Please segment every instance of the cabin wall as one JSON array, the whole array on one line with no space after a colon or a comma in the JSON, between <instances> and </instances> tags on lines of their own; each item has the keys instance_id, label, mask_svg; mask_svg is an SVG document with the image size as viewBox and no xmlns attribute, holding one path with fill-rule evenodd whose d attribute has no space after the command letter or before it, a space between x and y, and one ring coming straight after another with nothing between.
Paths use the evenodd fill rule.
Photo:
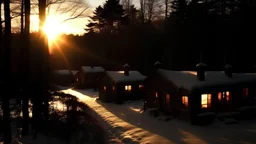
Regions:
<instances>
[{"instance_id":1,"label":"cabin wall","mask_svg":"<svg viewBox=\"0 0 256 144\"><path fill-rule=\"evenodd\" d=\"M220 86L210 87L194 91L190 99L189 98L190 102L191 119L198 120L197 115L200 114L208 112L213 112L218 115L222 113L239 112L239 108L243 107L252 106L255 104L253 100L254 100L255 94L254 84L250 83L247 84L241 84ZM202 108L202 94L211 94L211 99L210 106L206 108ZM245 88L249 88L247 92L245 92ZM227 91L229 94L229 96L227 96Z\"/></svg>"},{"instance_id":2,"label":"cabin wall","mask_svg":"<svg viewBox=\"0 0 256 144\"><path fill-rule=\"evenodd\" d=\"M105 75L105 72L89 73L84 73L81 69L80 71L77 75L76 78L78 78L78 82L76 82L77 87L82 88L99 88L101 82Z\"/></svg>"},{"instance_id":3,"label":"cabin wall","mask_svg":"<svg viewBox=\"0 0 256 144\"><path fill-rule=\"evenodd\" d=\"M149 77L145 80L145 94L146 108L158 108L162 111L168 114L174 115L176 117L182 119L189 119L189 115L188 106L185 106L182 102L182 96L187 96L189 95L188 91L179 89L178 90L176 86L160 76L161 75L156 74L156 75Z\"/></svg>"},{"instance_id":4,"label":"cabin wall","mask_svg":"<svg viewBox=\"0 0 256 144\"><path fill-rule=\"evenodd\" d=\"M98 88L101 80L102 80L104 76L104 72L100 72L96 73L84 73L83 80L85 81L83 82L84 88Z\"/></svg>"},{"instance_id":5,"label":"cabin wall","mask_svg":"<svg viewBox=\"0 0 256 144\"><path fill-rule=\"evenodd\" d=\"M116 93L117 92L112 90L113 86L115 86L114 82L106 75L102 80L99 85L99 99L104 102L111 102L115 101Z\"/></svg>"},{"instance_id":6,"label":"cabin wall","mask_svg":"<svg viewBox=\"0 0 256 144\"><path fill-rule=\"evenodd\" d=\"M144 97L144 88L140 88L139 86L144 84L143 83L142 81L138 82L129 82L121 83L117 83L116 88L117 93L116 95L117 99L117 103L120 104L121 104L125 101L136 100L143 99ZM125 86L131 86L131 90L130 91L126 90L125 91Z\"/></svg>"},{"instance_id":7,"label":"cabin wall","mask_svg":"<svg viewBox=\"0 0 256 144\"><path fill-rule=\"evenodd\" d=\"M63 75L55 74L53 77L53 83L60 85L67 86L71 85L71 83L72 85L74 81L74 77L70 74L71 75Z\"/></svg>"}]
</instances>

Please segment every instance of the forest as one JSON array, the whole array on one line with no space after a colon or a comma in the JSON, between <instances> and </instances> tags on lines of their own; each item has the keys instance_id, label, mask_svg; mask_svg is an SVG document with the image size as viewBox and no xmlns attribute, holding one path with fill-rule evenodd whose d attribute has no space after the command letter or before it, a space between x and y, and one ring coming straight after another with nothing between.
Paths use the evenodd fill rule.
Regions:
<instances>
[{"instance_id":1,"label":"forest","mask_svg":"<svg viewBox=\"0 0 256 144\"><path fill-rule=\"evenodd\" d=\"M6 144L10 143L11 137L9 99L16 98L22 99L23 115L23 134L26 136L29 122L28 111L28 100L32 98L33 104L33 119L34 129L39 130L37 123L44 119L48 119L49 110L47 105L50 98L50 79L52 69L78 69L83 65L101 65L107 69L120 69L124 63L129 63L133 69L136 69L145 74L149 72L155 61L161 61L165 68L176 70L194 70L197 63L202 62L206 63L211 70L222 70L224 65L228 63L232 65L236 71L241 72L250 71L254 68L256 61L253 48L256 46L254 40L254 35L256 31L256 23L254 19L256 16L256 3L252 0L138 0L138 6L133 5L131 0L108 0L102 5L97 7L89 18L89 23L85 23L84 35L68 35L64 34L59 37L60 41L50 47L48 46L47 38L43 32L42 28L46 18L46 8L49 3L45 0L40 0L32 5L38 5L39 27L39 32L30 32L30 18L32 3L30 0L23 0L21 4L22 14L20 17L22 18L21 29L17 32L13 32L11 20L14 16L10 6L10 1L6 0L1 0L1 38L0 40L1 56L0 87L2 92L1 97L2 104L5 141ZM48 48L52 50L50 54ZM10 94L10 89L13 89Z\"/></svg>"},{"instance_id":2,"label":"forest","mask_svg":"<svg viewBox=\"0 0 256 144\"><path fill-rule=\"evenodd\" d=\"M202 1L196 0L189 1L183 0L168 0L164 1L158 0L140 0L140 6L137 8L128 1L124 1L121 4L117 1L109 1L102 6L97 7L90 19L90 23L85 26L86 33L82 36L65 36L70 45L65 48L65 46L60 46L69 62L72 69L79 68L81 65L90 64L90 60L86 60L89 56L82 56L80 52L75 50L82 50L86 54L96 57L91 59L94 60L102 59L101 65L108 60L116 68L128 62L134 69L137 69L144 73L148 71L155 61L161 61L164 65L164 67L175 70L193 70L198 62L205 62L211 70L222 70L226 63L232 64L236 71L246 71L251 70L255 64L253 48L255 45L253 38L256 29L254 20L255 14L255 2L243 0L228 0L224 1L218 0L206 0ZM61 65L62 61L60 57L57 65L61 68L67 68L67 65ZM53 56L61 55L57 51ZM113 67L107 64L107 69Z\"/></svg>"}]
</instances>

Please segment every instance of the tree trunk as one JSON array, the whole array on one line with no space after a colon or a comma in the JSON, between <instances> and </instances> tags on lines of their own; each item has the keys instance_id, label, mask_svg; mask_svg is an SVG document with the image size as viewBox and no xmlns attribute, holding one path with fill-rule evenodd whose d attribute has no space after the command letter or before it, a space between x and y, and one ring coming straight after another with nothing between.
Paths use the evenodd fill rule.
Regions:
<instances>
[{"instance_id":1,"label":"tree trunk","mask_svg":"<svg viewBox=\"0 0 256 144\"><path fill-rule=\"evenodd\" d=\"M22 136L25 136L29 134L29 127L28 123L29 119L28 102L28 96L26 92L26 90L23 90L22 94L23 98L22 107L22 112L23 116L22 123Z\"/></svg>"},{"instance_id":2,"label":"tree trunk","mask_svg":"<svg viewBox=\"0 0 256 144\"><path fill-rule=\"evenodd\" d=\"M168 12L169 8L168 10L169 6L168 8L169 4L169 0L165 0L165 22L167 20L168 16Z\"/></svg>"},{"instance_id":3,"label":"tree trunk","mask_svg":"<svg viewBox=\"0 0 256 144\"><path fill-rule=\"evenodd\" d=\"M6 94L8 95L3 96L3 112L4 130L4 143L6 144L10 144L11 142L11 134L10 117L9 100L8 89L10 89L11 68L10 66L11 62L11 26L10 7L10 1L8 0L4 0L4 8L5 26L5 36L3 54L3 58L4 56L3 63L3 70L4 68L3 76L4 74L3 81L3 91L7 91L2 93Z\"/></svg>"},{"instance_id":4,"label":"tree trunk","mask_svg":"<svg viewBox=\"0 0 256 144\"><path fill-rule=\"evenodd\" d=\"M3 28L2 25L2 11L0 11L0 42L2 39ZM0 10L2 10L2 3L0 3Z\"/></svg>"},{"instance_id":5,"label":"tree trunk","mask_svg":"<svg viewBox=\"0 0 256 144\"><path fill-rule=\"evenodd\" d=\"M20 33L23 34L24 28L24 0L21 0L21 24Z\"/></svg>"},{"instance_id":6,"label":"tree trunk","mask_svg":"<svg viewBox=\"0 0 256 144\"><path fill-rule=\"evenodd\" d=\"M30 28L30 0L26 0L24 1L25 9L25 23L24 36L24 40L25 44L23 47L21 51L22 59L22 65L21 69L22 69L21 75L23 84L23 89L22 93L23 103L22 107L23 115L23 129L22 134L23 136L28 135L29 129L28 131L29 118L28 103L29 97L28 93L29 89L29 62L28 57L29 59L30 38L29 36Z\"/></svg>"},{"instance_id":7,"label":"tree trunk","mask_svg":"<svg viewBox=\"0 0 256 144\"><path fill-rule=\"evenodd\" d=\"M33 68L33 72L35 72L36 73L34 81L37 87L35 92L33 95L33 127L36 133L37 133L42 115L42 103L44 99L45 93L44 91L47 89L47 79L46 74L47 76L46 69L46 62L48 61L47 57L48 51L48 45L46 39L46 37L43 31L43 27L46 19L46 0L39 0L39 32L40 42L39 49L37 49L36 53L35 53L37 57L37 61L33 61L35 66L35 68ZM35 135L34 139L36 136L36 134Z\"/></svg>"}]
</instances>

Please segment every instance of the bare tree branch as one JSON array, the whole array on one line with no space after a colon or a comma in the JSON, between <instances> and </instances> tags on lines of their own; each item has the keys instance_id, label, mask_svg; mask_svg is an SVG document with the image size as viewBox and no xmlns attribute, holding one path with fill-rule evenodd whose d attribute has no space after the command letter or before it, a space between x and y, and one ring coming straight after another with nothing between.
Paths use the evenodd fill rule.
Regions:
<instances>
[{"instance_id":1,"label":"bare tree branch","mask_svg":"<svg viewBox=\"0 0 256 144\"><path fill-rule=\"evenodd\" d=\"M88 9L83 9L85 10L81 11L81 13L73 17L71 17L61 22L62 23L66 22L66 21L78 18Z\"/></svg>"},{"instance_id":2,"label":"bare tree branch","mask_svg":"<svg viewBox=\"0 0 256 144\"><path fill-rule=\"evenodd\" d=\"M65 14L66 19L62 20L61 19L61 23L68 22L66 21L72 20L78 18L84 18L88 16L89 15L87 11L89 11L89 7L88 3L87 3L82 0L48 0L47 3L47 7L48 11L47 15L49 15L53 14L56 16L60 16ZM20 0L13 0L11 4L11 18L14 19L18 17L20 17L21 13L20 12L21 5ZM38 15L38 0L31 0L31 15ZM3 18L1 21L1 24L5 22L5 21ZM3 2L3 0L0 1Z\"/></svg>"}]
</instances>

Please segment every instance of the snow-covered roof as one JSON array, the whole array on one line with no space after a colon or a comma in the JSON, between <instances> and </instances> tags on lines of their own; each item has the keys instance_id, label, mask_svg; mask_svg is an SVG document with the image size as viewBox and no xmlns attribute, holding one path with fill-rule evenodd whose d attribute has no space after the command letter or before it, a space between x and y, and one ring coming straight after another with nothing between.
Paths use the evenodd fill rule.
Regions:
<instances>
[{"instance_id":1,"label":"snow-covered roof","mask_svg":"<svg viewBox=\"0 0 256 144\"><path fill-rule=\"evenodd\" d=\"M56 74L63 75L70 75L73 74L69 71L71 70L56 70L54 71Z\"/></svg>"},{"instance_id":2,"label":"snow-covered roof","mask_svg":"<svg viewBox=\"0 0 256 144\"><path fill-rule=\"evenodd\" d=\"M141 81L145 80L146 76L142 75L140 72L136 71L129 71L129 75L127 77L124 73L124 71L106 71L106 73L110 78L116 82L130 82Z\"/></svg>"},{"instance_id":3,"label":"snow-covered roof","mask_svg":"<svg viewBox=\"0 0 256 144\"><path fill-rule=\"evenodd\" d=\"M127 63L122 66L124 67L129 67L131 66Z\"/></svg>"},{"instance_id":4,"label":"snow-covered roof","mask_svg":"<svg viewBox=\"0 0 256 144\"><path fill-rule=\"evenodd\" d=\"M78 70L73 70L71 71L73 75L76 75L78 72Z\"/></svg>"},{"instance_id":5,"label":"snow-covered roof","mask_svg":"<svg viewBox=\"0 0 256 144\"><path fill-rule=\"evenodd\" d=\"M86 73L94 73L101 72L105 72L105 69L100 66L95 67L87 66L82 66L82 70Z\"/></svg>"},{"instance_id":6,"label":"snow-covered roof","mask_svg":"<svg viewBox=\"0 0 256 144\"><path fill-rule=\"evenodd\" d=\"M224 71L206 71L205 74L205 80L203 81L198 80L197 77L197 72L195 71L174 71L168 70L160 69L159 68L158 73L163 76L170 81L180 88L184 88L188 90L192 90L192 89L205 87L209 86L213 86L221 84L225 85L226 84L234 84L243 82L256 81L256 73L233 73L232 77L231 78L225 75Z\"/></svg>"},{"instance_id":7,"label":"snow-covered roof","mask_svg":"<svg viewBox=\"0 0 256 144\"><path fill-rule=\"evenodd\" d=\"M158 61L157 61L153 64L156 66L157 65L161 65L162 63Z\"/></svg>"}]
</instances>

